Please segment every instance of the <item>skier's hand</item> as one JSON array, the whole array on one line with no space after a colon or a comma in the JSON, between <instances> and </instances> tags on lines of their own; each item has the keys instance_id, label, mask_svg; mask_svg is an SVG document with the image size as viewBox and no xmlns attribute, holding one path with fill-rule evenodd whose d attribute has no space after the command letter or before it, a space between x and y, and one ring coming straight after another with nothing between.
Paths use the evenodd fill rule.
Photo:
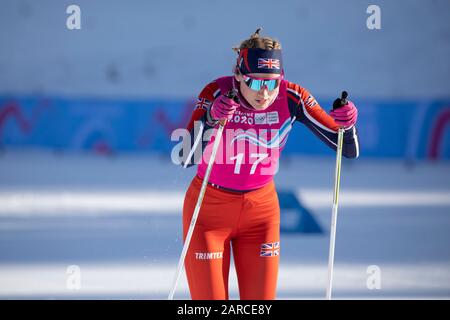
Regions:
<instances>
[{"instance_id":1,"label":"skier's hand","mask_svg":"<svg viewBox=\"0 0 450 320\"><path fill-rule=\"evenodd\" d=\"M356 124L358 113L356 106L350 101L348 99L346 104L342 106L340 106L330 111L330 116L334 119L337 124L347 129L351 127ZM337 99L335 100L340 100L341 99ZM335 102L336 105L336 101Z\"/></svg>"},{"instance_id":2,"label":"skier's hand","mask_svg":"<svg viewBox=\"0 0 450 320\"><path fill-rule=\"evenodd\" d=\"M210 115L213 121L226 119L228 121L231 119L235 111L239 107L239 103L234 99L225 95L222 95L216 98L210 108Z\"/></svg>"}]
</instances>

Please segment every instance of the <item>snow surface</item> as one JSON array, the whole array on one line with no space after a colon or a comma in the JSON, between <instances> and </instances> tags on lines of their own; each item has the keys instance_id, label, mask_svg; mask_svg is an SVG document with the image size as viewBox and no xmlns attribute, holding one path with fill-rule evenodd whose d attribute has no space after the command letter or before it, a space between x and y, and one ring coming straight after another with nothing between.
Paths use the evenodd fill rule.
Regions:
<instances>
[{"instance_id":1,"label":"snow surface","mask_svg":"<svg viewBox=\"0 0 450 320\"><path fill-rule=\"evenodd\" d=\"M149 155L122 155L108 158L85 154L59 154L42 151L7 151L0 155L0 298L167 299L181 249L181 209L184 192L196 169L183 169L172 164L169 158ZM345 160L343 164L335 257L334 297L359 299L450 298L450 164L422 162L414 165L391 161ZM324 234L282 234L278 294L279 299L322 299L325 294L334 167L334 159L284 157L276 180L277 188L295 192L325 230ZM70 265L80 266L82 287L76 291L67 287ZM379 266L381 273L381 288L369 290L366 284L369 278L368 269L371 265ZM232 267L229 278L231 299L238 299L236 276ZM189 299L184 273L175 297L181 299Z\"/></svg>"}]
</instances>

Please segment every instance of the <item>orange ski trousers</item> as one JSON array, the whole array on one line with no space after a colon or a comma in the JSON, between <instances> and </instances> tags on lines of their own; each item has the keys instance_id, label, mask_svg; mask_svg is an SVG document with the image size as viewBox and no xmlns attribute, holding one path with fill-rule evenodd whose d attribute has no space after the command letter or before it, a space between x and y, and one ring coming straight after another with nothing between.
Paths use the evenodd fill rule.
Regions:
<instances>
[{"instance_id":1,"label":"orange ski trousers","mask_svg":"<svg viewBox=\"0 0 450 320\"><path fill-rule=\"evenodd\" d=\"M190 292L192 299L220 299L224 300L229 298L228 283L231 249L233 250L233 258L237 274L240 299L253 300L275 299L278 272L280 245L279 233L280 221L280 210L274 182L273 181L262 188L244 193L238 193L219 189L208 184L186 257L185 266ZM191 220L201 187L202 180L196 175L191 183L185 196L183 211L183 237L186 238Z\"/></svg>"}]
</instances>

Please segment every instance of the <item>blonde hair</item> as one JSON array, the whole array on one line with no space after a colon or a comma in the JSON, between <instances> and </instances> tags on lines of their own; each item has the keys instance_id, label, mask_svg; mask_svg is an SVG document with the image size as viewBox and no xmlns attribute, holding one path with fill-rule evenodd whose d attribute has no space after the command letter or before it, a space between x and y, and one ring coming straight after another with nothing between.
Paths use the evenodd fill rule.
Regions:
<instances>
[{"instance_id":1,"label":"blonde hair","mask_svg":"<svg viewBox=\"0 0 450 320\"><path fill-rule=\"evenodd\" d=\"M250 37L250 38L243 41L242 41L238 47L233 47L233 51L239 52L240 49L251 48L258 48L268 50L277 49L281 49L281 43L277 40L270 37L261 37L259 33L262 29L263 28L258 28Z\"/></svg>"}]
</instances>

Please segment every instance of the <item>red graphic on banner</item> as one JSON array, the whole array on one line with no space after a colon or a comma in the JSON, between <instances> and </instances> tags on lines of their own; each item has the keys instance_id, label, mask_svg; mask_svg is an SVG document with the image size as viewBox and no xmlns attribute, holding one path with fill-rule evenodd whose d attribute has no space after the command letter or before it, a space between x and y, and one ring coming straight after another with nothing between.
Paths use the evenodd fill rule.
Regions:
<instances>
[{"instance_id":1,"label":"red graphic on banner","mask_svg":"<svg viewBox=\"0 0 450 320\"><path fill-rule=\"evenodd\" d=\"M7 120L11 118L15 120L21 132L25 135L29 135L32 131L39 119L44 109L48 108L49 104L49 100L43 99L33 108L30 119L27 119L22 111L22 108L18 102L14 101L10 101L6 102L3 106L0 106L0 143L4 139L3 135Z\"/></svg>"},{"instance_id":2,"label":"red graphic on banner","mask_svg":"<svg viewBox=\"0 0 450 320\"><path fill-rule=\"evenodd\" d=\"M104 155L108 156L113 154L113 152L112 148L108 142L104 140L98 140L93 144L92 148L96 154L100 155Z\"/></svg>"},{"instance_id":3,"label":"red graphic on banner","mask_svg":"<svg viewBox=\"0 0 450 320\"><path fill-rule=\"evenodd\" d=\"M438 159L442 150L442 145L446 128L450 126L450 107L443 110L438 116L434 127L431 134L430 142L430 146L428 154L428 158L434 160Z\"/></svg>"},{"instance_id":4,"label":"red graphic on banner","mask_svg":"<svg viewBox=\"0 0 450 320\"><path fill-rule=\"evenodd\" d=\"M155 122L159 124L163 129L165 133L169 137L174 130L180 128L185 128L191 116L194 104L193 100L189 100L183 105L182 110L167 110L167 108L161 107L156 110L155 115L155 120L151 119L144 132L138 140L138 146L143 147L150 145L154 136L154 130L159 130L161 127L155 127ZM181 113L182 113L181 119L176 122L172 122L171 119L175 113Z\"/></svg>"}]
</instances>

